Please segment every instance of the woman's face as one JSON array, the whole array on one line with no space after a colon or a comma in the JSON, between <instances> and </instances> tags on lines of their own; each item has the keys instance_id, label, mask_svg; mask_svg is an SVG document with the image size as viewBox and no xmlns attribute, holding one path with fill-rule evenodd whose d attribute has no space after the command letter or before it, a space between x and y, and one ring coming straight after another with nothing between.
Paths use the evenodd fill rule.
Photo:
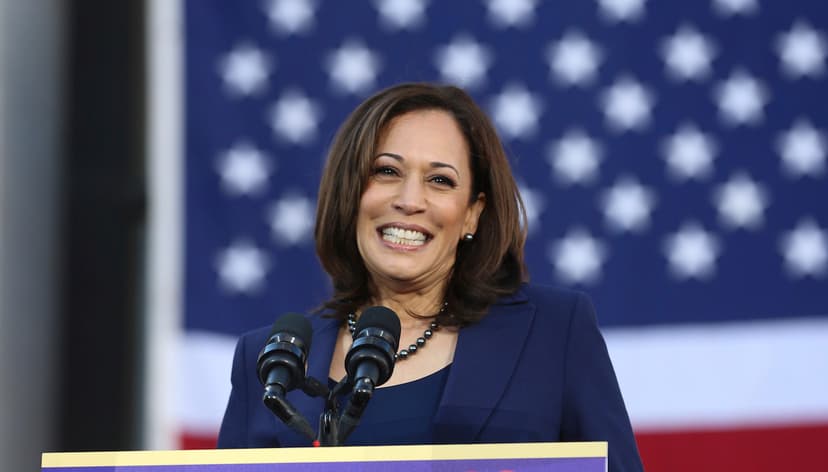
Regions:
<instances>
[{"instance_id":1,"label":"woman's face","mask_svg":"<svg viewBox=\"0 0 828 472\"><path fill-rule=\"evenodd\" d=\"M475 233L485 197L480 195L470 204L473 178L470 166L468 146L455 120L447 112L432 110L408 112L392 120L381 135L370 176L360 200L357 224L357 244L364 262L375 284L414 290L443 283L454 265L458 243L465 233Z\"/></svg>"}]
</instances>

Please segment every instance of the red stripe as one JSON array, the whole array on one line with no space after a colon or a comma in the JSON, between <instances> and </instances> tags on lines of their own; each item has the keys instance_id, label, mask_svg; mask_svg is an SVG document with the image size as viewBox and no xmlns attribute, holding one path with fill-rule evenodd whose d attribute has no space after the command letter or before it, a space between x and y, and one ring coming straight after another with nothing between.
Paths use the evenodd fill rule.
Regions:
<instances>
[{"instance_id":1,"label":"red stripe","mask_svg":"<svg viewBox=\"0 0 828 472\"><path fill-rule=\"evenodd\" d=\"M648 472L670 471L675 472L703 471L712 472L750 471L754 472L800 470L827 470L825 451L828 441L828 423L819 425L763 427L671 432L640 432L636 435L643 462Z\"/></svg>"},{"instance_id":2,"label":"red stripe","mask_svg":"<svg viewBox=\"0 0 828 472\"><path fill-rule=\"evenodd\" d=\"M189 432L185 432L179 436L179 449L215 449L216 447L217 436L214 434L200 434Z\"/></svg>"}]
</instances>

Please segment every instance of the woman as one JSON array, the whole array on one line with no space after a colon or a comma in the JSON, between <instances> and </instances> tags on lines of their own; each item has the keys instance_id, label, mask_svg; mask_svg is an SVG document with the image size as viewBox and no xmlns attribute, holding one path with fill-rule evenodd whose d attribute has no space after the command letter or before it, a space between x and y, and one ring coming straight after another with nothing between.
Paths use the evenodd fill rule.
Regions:
<instances>
[{"instance_id":1,"label":"woman","mask_svg":"<svg viewBox=\"0 0 828 472\"><path fill-rule=\"evenodd\" d=\"M349 327L366 307L381 305L391 308L400 317L403 349L388 382L378 389L347 444L382 444L609 440L610 470L641 470L641 466L627 414L590 302L581 294L526 284L523 251L526 234L522 203L503 148L490 121L466 93L459 88L405 83L380 92L360 105L342 126L331 147L321 183L315 233L318 257L333 281L334 295L325 305L325 316L311 316L314 330L307 375L337 380L345 376L344 359L353 340ZM265 342L267 328L243 336L237 347L232 376L233 388L219 438L219 447L263 447L308 445L306 440L276 422L261 402L261 389L255 373L256 356ZM306 418L318 418L324 402L293 391L288 398Z\"/></svg>"}]
</instances>

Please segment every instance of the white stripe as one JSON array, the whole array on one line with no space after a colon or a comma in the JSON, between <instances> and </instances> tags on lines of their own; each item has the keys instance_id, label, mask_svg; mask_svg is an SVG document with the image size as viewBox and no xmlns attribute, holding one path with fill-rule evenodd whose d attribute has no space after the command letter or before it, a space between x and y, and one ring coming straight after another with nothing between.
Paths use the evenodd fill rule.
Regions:
<instances>
[{"instance_id":1,"label":"white stripe","mask_svg":"<svg viewBox=\"0 0 828 472\"><path fill-rule=\"evenodd\" d=\"M220 425L230 392L230 375L236 338L207 332L193 332L185 334L178 358L177 373L177 382L179 386L176 391L175 406L175 415L184 430L191 433L216 434Z\"/></svg>"},{"instance_id":2,"label":"white stripe","mask_svg":"<svg viewBox=\"0 0 828 472\"><path fill-rule=\"evenodd\" d=\"M679 429L683 428L794 423L828 421L828 318L762 321L708 325L608 329L604 331L610 353L633 425L637 430Z\"/></svg>"},{"instance_id":3,"label":"white stripe","mask_svg":"<svg viewBox=\"0 0 828 472\"><path fill-rule=\"evenodd\" d=\"M145 290L147 303L145 318L144 408L141 447L148 449L169 449L176 446L178 424L172 414L172 397L177 388L174 369L176 346L181 327L181 222L182 189L181 102L181 0L152 0L148 3L147 24L147 106L149 197L147 263Z\"/></svg>"}]
</instances>

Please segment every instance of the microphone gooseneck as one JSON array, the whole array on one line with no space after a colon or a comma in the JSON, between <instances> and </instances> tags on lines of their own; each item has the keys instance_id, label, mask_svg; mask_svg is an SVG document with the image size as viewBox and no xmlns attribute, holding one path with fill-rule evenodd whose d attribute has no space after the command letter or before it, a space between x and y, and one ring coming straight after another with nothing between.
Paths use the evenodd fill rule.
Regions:
<instances>
[{"instance_id":1,"label":"microphone gooseneck","mask_svg":"<svg viewBox=\"0 0 828 472\"><path fill-rule=\"evenodd\" d=\"M350 398L340 418L338 443L342 443L358 424L366 406L373 394L374 388L386 383L393 373L395 361L395 354L398 348L401 328L398 316L390 309L380 306L365 309L356 325L354 341L345 359L345 366L349 383L353 386Z\"/></svg>"},{"instance_id":2,"label":"microphone gooseneck","mask_svg":"<svg viewBox=\"0 0 828 472\"><path fill-rule=\"evenodd\" d=\"M277 417L294 430L311 439L315 437L313 430L308 422L290 404L285 397L286 393L298 387L305 387L305 368L312 339L312 329L310 323L304 316L294 313L288 313L280 318L274 323L266 344L257 358L257 376L264 387L263 402Z\"/></svg>"}]
</instances>

